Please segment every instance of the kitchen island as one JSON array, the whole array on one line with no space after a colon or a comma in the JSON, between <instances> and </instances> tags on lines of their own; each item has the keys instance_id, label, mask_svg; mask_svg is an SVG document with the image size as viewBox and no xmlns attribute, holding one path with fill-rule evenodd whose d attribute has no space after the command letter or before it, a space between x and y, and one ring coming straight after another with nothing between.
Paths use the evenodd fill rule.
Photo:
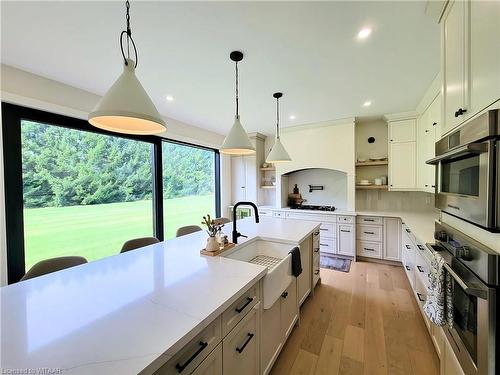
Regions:
<instances>
[{"instance_id":1,"label":"kitchen island","mask_svg":"<svg viewBox=\"0 0 500 375\"><path fill-rule=\"evenodd\" d=\"M122 374L153 373L172 358L187 344L205 329L266 275L267 267L222 257L206 257L198 254L207 242L204 231L163 242L1 288L1 368L5 371L12 369L47 369L66 374ZM297 246L319 229L319 223L298 221L290 222L264 217L258 225L249 218L238 221L238 230L249 238L240 238L240 246L259 240L270 240Z\"/></svg>"}]
</instances>

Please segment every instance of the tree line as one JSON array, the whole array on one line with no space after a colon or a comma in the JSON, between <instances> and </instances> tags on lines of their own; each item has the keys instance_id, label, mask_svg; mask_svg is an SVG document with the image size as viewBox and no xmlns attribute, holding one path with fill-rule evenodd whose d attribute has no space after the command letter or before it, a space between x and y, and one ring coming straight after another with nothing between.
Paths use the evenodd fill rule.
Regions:
<instances>
[{"instance_id":1,"label":"tree line","mask_svg":"<svg viewBox=\"0 0 500 375\"><path fill-rule=\"evenodd\" d=\"M23 193L25 207L45 207L98 204L151 199L153 182L152 155L152 147L149 143L70 129L23 120L21 129L22 145ZM206 195L214 192L214 152L206 150L172 143L164 142L162 147L163 161L163 185L164 199L195 195Z\"/></svg>"}]
</instances>

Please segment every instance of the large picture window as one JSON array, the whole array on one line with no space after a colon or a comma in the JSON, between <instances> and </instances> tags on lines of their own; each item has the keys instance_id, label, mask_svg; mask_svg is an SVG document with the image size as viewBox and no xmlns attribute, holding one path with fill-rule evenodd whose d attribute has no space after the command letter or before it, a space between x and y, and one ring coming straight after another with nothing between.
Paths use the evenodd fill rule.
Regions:
<instances>
[{"instance_id":1,"label":"large picture window","mask_svg":"<svg viewBox=\"0 0 500 375\"><path fill-rule=\"evenodd\" d=\"M204 214L218 215L219 211L219 155L216 150L168 140L153 136L131 136L112 133L93 128L86 121L2 103L2 114L5 184L8 277L9 283L18 281L30 267L40 260L59 256L80 255L91 261L119 253L123 243L131 238L155 236L161 240L172 238L179 226L198 224Z\"/></svg>"}]
</instances>

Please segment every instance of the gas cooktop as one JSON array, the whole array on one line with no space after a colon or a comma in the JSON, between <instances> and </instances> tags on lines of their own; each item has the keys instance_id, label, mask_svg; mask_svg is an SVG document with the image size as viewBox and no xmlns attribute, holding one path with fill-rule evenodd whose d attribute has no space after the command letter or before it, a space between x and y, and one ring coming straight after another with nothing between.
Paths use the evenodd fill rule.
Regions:
<instances>
[{"instance_id":1,"label":"gas cooktop","mask_svg":"<svg viewBox=\"0 0 500 375\"><path fill-rule=\"evenodd\" d=\"M328 206L310 205L303 205L299 206L291 206L291 209L307 210L322 211L328 211L332 212L335 211L336 208L333 206Z\"/></svg>"}]
</instances>

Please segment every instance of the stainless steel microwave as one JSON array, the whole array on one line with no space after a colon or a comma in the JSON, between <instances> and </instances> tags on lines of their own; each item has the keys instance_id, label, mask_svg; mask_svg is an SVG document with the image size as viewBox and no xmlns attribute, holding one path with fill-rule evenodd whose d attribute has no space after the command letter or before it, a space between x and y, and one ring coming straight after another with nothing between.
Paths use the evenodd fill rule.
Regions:
<instances>
[{"instance_id":1,"label":"stainless steel microwave","mask_svg":"<svg viewBox=\"0 0 500 375\"><path fill-rule=\"evenodd\" d=\"M435 157L426 163L436 165L435 202L436 208L493 232L500 232L500 204L499 200L500 186L500 159L499 155L500 141L499 110L491 110L471 121L456 131L444 137L435 144Z\"/></svg>"}]
</instances>

